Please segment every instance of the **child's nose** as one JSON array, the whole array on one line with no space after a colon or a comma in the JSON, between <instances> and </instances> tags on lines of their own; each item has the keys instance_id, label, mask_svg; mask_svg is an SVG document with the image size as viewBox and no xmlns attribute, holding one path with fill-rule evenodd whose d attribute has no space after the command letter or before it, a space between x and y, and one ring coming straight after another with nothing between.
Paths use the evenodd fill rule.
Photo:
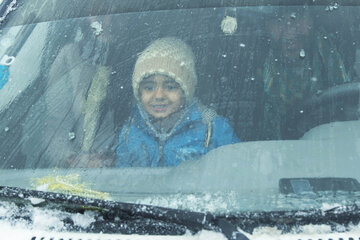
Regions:
<instances>
[{"instance_id":1,"label":"child's nose","mask_svg":"<svg viewBox=\"0 0 360 240\"><path fill-rule=\"evenodd\" d=\"M164 98L164 89L161 87L157 87L159 88L156 88L155 94L155 98L160 99Z\"/></svg>"}]
</instances>

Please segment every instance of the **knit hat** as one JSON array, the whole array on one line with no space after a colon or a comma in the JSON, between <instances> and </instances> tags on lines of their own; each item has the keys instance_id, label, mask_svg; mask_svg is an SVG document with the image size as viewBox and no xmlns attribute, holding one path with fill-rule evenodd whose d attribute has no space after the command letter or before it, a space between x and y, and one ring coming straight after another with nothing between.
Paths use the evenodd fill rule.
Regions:
<instances>
[{"instance_id":1,"label":"knit hat","mask_svg":"<svg viewBox=\"0 0 360 240\"><path fill-rule=\"evenodd\" d=\"M190 103L194 94L197 81L197 77L195 69L195 59L192 50L187 44L180 40L172 37L157 39L149 45L139 56L136 62L134 69L132 80L133 91L136 98L139 102L139 85L142 80L154 74L162 74L170 77L177 82L185 93L186 102Z\"/></svg>"}]
</instances>

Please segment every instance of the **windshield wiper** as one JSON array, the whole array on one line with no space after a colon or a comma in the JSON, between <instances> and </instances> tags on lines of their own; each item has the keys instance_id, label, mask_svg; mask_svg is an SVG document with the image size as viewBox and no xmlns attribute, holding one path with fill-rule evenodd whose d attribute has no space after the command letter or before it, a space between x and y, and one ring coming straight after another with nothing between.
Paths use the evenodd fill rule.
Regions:
<instances>
[{"instance_id":1,"label":"windshield wiper","mask_svg":"<svg viewBox=\"0 0 360 240\"><path fill-rule=\"evenodd\" d=\"M59 193L45 192L24 189L13 187L0 187L0 200L14 203L19 206L30 206L53 209L58 209L72 213L83 213L86 211L95 211L98 215L95 222L84 228L76 226L68 218L65 225L69 231L77 231L81 230L91 233L109 233L159 235L183 235L188 231L196 233L202 230L207 230L221 232L229 239L234 240L247 240L248 238L242 233L238 231L237 227L228 221L226 217L218 217L208 213L203 213L165 208L139 204L135 204L88 198L72 195L68 195ZM29 221L28 215L23 216L17 216L17 218L23 218Z\"/></svg>"},{"instance_id":2,"label":"windshield wiper","mask_svg":"<svg viewBox=\"0 0 360 240\"><path fill-rule=\"evenodd\" d=\"M150 235L182 235L189 231L194 234L202 230L209 230L223 233L228 239L237 240L244 240L249 239L245 236L244 232L252 234L254 229L260 227L275 227L284 232L290 232L295 227L302 226L310 224L315 225L329 225L335 228L337 224L345 226L360 223L360 208L356 204L345 206L341 206L328 209L315 209L284 211L251 211L221 216L208 213L203 213L165 208L139 204L126 203L95 199L57 193L28 190L14 187L0 187L0 201L7 201L23 207L30 206L52 209L58 209L70 213L83 213L86 211L92 211L97 213L96 220L87 227L76 226L70 219L64 219L64 225L68 231L82 231L93 233L143 234ZM28 213L23 216L16 216L16 219L21 219L31 221Z\"/></svg>"},{"instance_id":3,"label":"windshield wiper","mask_svg":"<svg viewBox=\"0 0 360 240\"><path fill-rule=\"evenodd\" d=\"M260 227L275 227L285 233L291 232L299 226L312 225L327 225L334 229L339 225L346 227L359 224L360 220L360 209L358 205L354 204L351 205L345 205L327 209L310 209L302 210L280 211L272 211L268 212L264 211L254 212L256 211L235 214L231 216L227 216L227 220L244 231L248 233L252 234L254 229Z\"/></svg>"}]
</instances>

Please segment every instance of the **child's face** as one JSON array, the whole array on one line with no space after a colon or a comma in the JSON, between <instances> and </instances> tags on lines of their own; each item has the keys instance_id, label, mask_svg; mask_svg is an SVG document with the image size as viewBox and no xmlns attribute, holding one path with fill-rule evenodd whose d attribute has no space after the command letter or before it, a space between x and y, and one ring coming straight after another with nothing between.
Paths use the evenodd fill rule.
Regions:
<instances>
[{"instance_id":1,"label":"child's face","mask_svg":"<svg viewBox=\"0 0 360 240\"><path fill-rule=\"evenodd\" d=\"M169 77L164 75L153 75L145 79L140 83L139 90L142 105L146 112L151 115L155 118L164 118L175 112L179 111L183 107L184 103L184 93L179 84Z\"/></svg>"}]
</instances>

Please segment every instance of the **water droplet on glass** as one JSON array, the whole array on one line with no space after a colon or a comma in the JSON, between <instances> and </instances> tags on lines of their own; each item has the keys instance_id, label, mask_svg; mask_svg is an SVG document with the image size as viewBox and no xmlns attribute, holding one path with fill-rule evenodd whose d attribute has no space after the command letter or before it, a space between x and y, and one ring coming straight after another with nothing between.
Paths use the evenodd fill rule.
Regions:
<instances>
[{"instance_id":1,"label":"water droplet on glass","mask_svg":"<svg viewBox=\"0 0 360 240\"><path fill-rule=\"evenodd\" d=\"M311 80L313 82L317 82L317 78L316 77L312 77Z\"/></svg>"},{"instance_id":2,"label":"water droplet on glass","mask_svg":"<svg viewBox=\"0 0 360 240\"><path fill-rule=\"evenodd\" d=\"M222 20L221 24L221 28L223 32L227 35L231 35L234 34L237 28L237 19L233 17L227 16Z\"/></svg>"},{"instance_id":3,"label":"water droplet on glass","mask_svg":"<svg viewBox=\"0 0 360 240\"><path fill-rule=\"evenodd\" d=\"M335 10L339 8L339 4L337 3L335 3L331 5L326 7L325 10L327 11L331 11Z\"/></svg>"},{"instance_id":4,"label":"water droplet on glass","mask_svg":"<svg viewBox=\"0 0 360 240\"><path fill-rule=\"evenodd\" d=\"M306 50L302 49L300 51L300 56L301 58L305 58L305 54L306 56L305 52L305 51Z\"/></svg>"},{"instance_id":5,"label":"water droplet on glass","mask_svg":"<svg viewBox=\"0 0 360 240\"><path fill-rule=\"evenodd\" d=\"M103 31L102 24L100 22L96 21L94 22L92 22L90 26L94 32L94 33L96 36L100 35Z\"/></svg>"},{"instance_id":6,"label":"water droplet on glass","mask_svg":"<svg viewBox=\"0 0 360 240\"><path fill-rule=\"evenodd\" d=\"M76 137L74 132L69 132L68 136L70 141L75 139L75 137Z\"/></svg>"}]
</instances>

